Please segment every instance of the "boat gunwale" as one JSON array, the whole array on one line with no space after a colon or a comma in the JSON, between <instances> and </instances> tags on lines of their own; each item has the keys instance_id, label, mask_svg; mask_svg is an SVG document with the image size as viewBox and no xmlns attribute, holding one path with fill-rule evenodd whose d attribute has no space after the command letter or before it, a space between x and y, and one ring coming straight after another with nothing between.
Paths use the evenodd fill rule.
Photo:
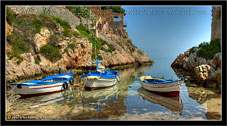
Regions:
<instances>
[{"instance_id":1,"label":"boat gunwale","mask_svg":"<svg viewBox=\"0 0 227 126\"><path fill-rule=\"evenodd\" d=\"M11 84L10 85L10 86L14 86L19 84L25 86L34 86L47 85L60 83L69 82L72 78L73 80L73 74L71 73L61 73L61 74L50 76L47 77L43 79L37 80L32 80L16 84L17 83ZM64 79L66 78L66 80L60 81L45 82L43 82L47 80L60 79ZM60 77L62 76L66 76L64 75L69 75L70 77Z\"/></svg>"}]
</instances>

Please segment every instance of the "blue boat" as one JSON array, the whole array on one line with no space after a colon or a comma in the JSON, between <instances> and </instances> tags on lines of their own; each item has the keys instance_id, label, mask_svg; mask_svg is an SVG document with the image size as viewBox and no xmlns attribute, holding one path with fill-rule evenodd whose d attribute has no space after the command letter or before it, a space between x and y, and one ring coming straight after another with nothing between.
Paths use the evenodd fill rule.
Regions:
<instances>
[{"instance_id":1,"label":"blue boat","mask_svg":"<svg viewBox=\"0 0 227 126\"><path fill-rule=\"evenodd\" d=\"M52 93L58 92L63 90L67 88L73 84L74 83L72 69L70 73L61 73L57 75L49 76L43 79L37 80L33 80L25 82L24 82L17 84L10 84L10 85L17 94L21 95L21 97L26 97L36 95L40 95Z\"/></svg>"},{"instance_id":2,"label":"blue boat","mask_svg":"<svg viewBox=\"0 0 227 126\"><path fill-rule=\"evenodd\" d=\"M183 81L184 83L184 78L182 78L178 80L167 79L155 77L149 76L140 76L142 77L138 77L137 79L143 88L149 91L162 94L166 94L175 96L179 96L179 93L181 89L182 85Z\"/></svg>"},{"instance_id":3,"label":"blue boat","mask_svg":"<svg viewBox=\"0 0 227 126\"><path fill-rule=\"evenodd\" d=\"M96 67L96 71L91 72L89 69L89 72L86 74L81 76L82 81L83 80L85 87L85 89L89 90L93 90L103 88L114 86L119 80L119 72L117 71L112 70L108 69L110 70L105 70L105 68L106 67L97 65L103 62L99 62L99 60L97 57L97 62L96 62L92 64L97 64Z\"/></svg>"}]
</instances>

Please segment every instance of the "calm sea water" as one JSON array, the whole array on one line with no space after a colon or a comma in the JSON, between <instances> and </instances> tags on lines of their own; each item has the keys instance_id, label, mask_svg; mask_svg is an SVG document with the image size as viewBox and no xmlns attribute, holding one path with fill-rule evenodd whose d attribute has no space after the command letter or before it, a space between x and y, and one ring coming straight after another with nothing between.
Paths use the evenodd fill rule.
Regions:
<instances>
[{"instance_id":1,"label":"calm sea water","mask_svg":"<svg viewBox=\"0 0 227 126\"><path fill-rule=\"evenodd\" d=\"M147 65L138 67L138 65L127 69L119 70L120 76L120 82L114 87L92 91L88 91L84 90L80 93L76 87L72 87L62 92L41 96L22 99L19 98L12 102L10 102L10 108L7 114L10 115L14 115L14 119L21 120L29 119L30 120L151 120L208 120L207 115L209 107L208 100L206 99L201 101L202 95L196 92L197 88L187 87L183 84L179 97L169 97L151 93L143 89L137 80L137 76L148 75L176 79L178 78L170 66L172 62L172 59L157 59L152 66ZM206 92L205 89L199 88L200 91ZM220 100L221 96L215 97ZM213 94L215 93L209 92L207 93ZM214 109L220 109L219 107Z\"/></svg>"}]
</instances>

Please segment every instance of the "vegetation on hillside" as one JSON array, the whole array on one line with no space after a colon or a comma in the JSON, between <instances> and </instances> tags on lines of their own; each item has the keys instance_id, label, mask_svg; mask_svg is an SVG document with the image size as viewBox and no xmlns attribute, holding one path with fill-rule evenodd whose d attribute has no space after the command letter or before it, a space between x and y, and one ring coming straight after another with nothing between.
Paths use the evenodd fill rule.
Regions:
<instances>
[{"instance_id":1,"label":"vegetation on hillside","mask_svg":"<svg viewBox=\"0 0 227 126\"><path fill-rule=\"evenodd\" d=\"M17 63L19 64L22 60L23 62L23 58L19 55L29 51L30 47L29 49L29 44L24 41L22 36L18 31L14 30L13 30L10 36L9 34L7 37L7 42L11 45L13 49L12 48L12 52L7 52L7 57L8 55L9 59L12 59L13 57L17 58Z\"/></svg>"},{"instance_id":2,"label":"vegetation on hillside","mask_svg":"<svg viewBox=\"0 0 227 126\"><path fill-rule=\"evenodd\" d=\"M200 48L197 52L197 55L200 57L204 57L206 59L212 59L216 53L222 52L221 51L221 44L220 39L215 39L217 40L213 40L209 43L205 43L205 44L203 43L199 45L199 49Z\"/></svg>"},{"instance_id":3,"label":"vegetation on hillside","mask_svg":"<svg viewBox=\"0 0 227 126\"><path fill-rule=\"evenodd\" d=\"M51 45L45 44L47 45L45 45L41 47L40 48L40 53L45 57L51 61L52 61L52 62L60 59L61 58L62 58L61 54L58 48L55 47Z\"/></svg>"},{"instance_id":4,"label":"vegetation on hillside","mask_svg":"<svg viewBox=\"0 0 227 126\"><path fill-rule=\"evenodd\" d=\"M90 8L89 7L79 6L67 6L66 8L68 9L76 15L76 16L80 16L87 19L90 18L91 14L90 12Z\"/></svg>"},{"instance_id":5,"label":"vegetation on hillside","mask_svg":"<svg viewBox=\"0 0 227 126\"><path fill-rule=\"evenodd\" d=\"M71 29L70 25L66 22L56 17L49 15L37 15L33 14L27 15L22 15L16 18L16 17L13 11L8 7L6 9L6 21L7 21L9 25L13 26L13 30L11 34L7 35L7 43L12 47L12 51L8 51L7 54L8 58L11 59L15 57L18 64L24 59L19 55L28 52L35 53L36 51L35 47L34 46L34 40L33 40L36 33L40 33L41 27L45 27L49 29L51 33L48 44L40 48L40 53L50 60L50 61L54 61L59 59L61 57L59 49L55 46L59 40L64 38L65 37L77 37L79 34ZM64 31L60 33L55 33L58 28L58 24L62 27ZM35 64L39 64L38 58L36 56L35 59ZM71 44L67 46L69 47L67 48L74 48L75 46Z\"/></svg>"},{"instance_id":6,"label":"vegetation on hillside","mask_svg":"<svg viewBox=\"0 0 227 126\"><path fill-rule=\"evenodd\" d=\"M100 38L95 37L95 36L92 31L91 31L84 26L82 25L78 25L77 28L80 33L88 38L89 42L92 43L92 59L96 59L96 55L97 56L101 57L98 59L103 59L101 58L103 57L99 56L99 52L101 48L101 46L105 45L105 43L108 47L108 49L103 50L106 52L111 52L115 50L114 46L111 44L109 44L105 41Z\"/></svg>"},{"instance_id":7,"label":"vegetation on hillside","mask_svg":"<svg viewBox=\"0 0 227 126\"><path fill-rule=\"evenodd\" d=\"M208 60L213 58L215 54L221 52L221 46L220 39L215 39L217 40L212 40L210 43L206 42L201 43L198 47L193 47L189 50L189 54L194 53L196 52L197 56L202 57ZM194 49L198 48L198 51L197 51Z\"/></svg>"},{"instance_id":8,"label":"vegetation on hillside","mask_svg":"<svg viewBox=\"0 0 227 126\"><path fill-rule=\"evenodd\" d=\"M191 49L190 47L189 54L190 54L195 52L195 48L197 47L192 47Z\"/></svg>"}]
</instances>

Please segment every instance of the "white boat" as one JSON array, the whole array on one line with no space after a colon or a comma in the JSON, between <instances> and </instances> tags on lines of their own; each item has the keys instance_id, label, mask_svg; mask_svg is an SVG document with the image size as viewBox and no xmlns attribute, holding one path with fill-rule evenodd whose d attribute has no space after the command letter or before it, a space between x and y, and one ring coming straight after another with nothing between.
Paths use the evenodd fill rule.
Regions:
<instances>
[{"instance_id":1,"label":"white boat","mask_svg":"<svg viewBox=\"0 0 227 126\"><path fill-rule=\"evenodd\" d=\"M52 93L58 92L63 90L67 88L74 83L73 80L73 76L72 69L70 73L62 73L58 75L49 76L43 79L39 80L33 80L25 82L24 82L17 84L10 84L10 85L17 94L21 95L21 97L27 97L36 95L40 95Z\"/></svg>"},{"instance_id":2,"label":"white boat","mask_svg":"<svg viewBox=\"0 0 227 126\"><path fill-rule=\"evenodd\" d=\"M183 84L182 83L184 82L184 78L182 78L179 80L175 80L169 79L167 80L163 78L159 78L150 76L140 76L142 77L138 77L137 79L143 88L149 91L157 93L166 94L175 96L179 96L179 93Z\"/></svg>"},{"instance_id":3,"label":"white boat","mask_svg":"<svg viewBox=\"0 0 227 126\"><path fill-rule=\"evenodd\" d=\"M181 114L183 109L183 106L182 101L179 95L179 97L165 95L161 95L150 92L141 87L137 90L139 95L143 97L143 99L147 100L148 101L156 104L160 104L160 105L165 107L169 109L171 111L175 113Z\"/></svg>"},{"instance_id":4,"label":"white boat","mask_svg":"<svg viewBox=\"0 0 227 126\"><path fill-rule=\"evenodd\" d=\"M81 76L81 78L83 81L85 85L85 89L89 90L93 90L103 88L114 86L117 82L118 80L119 82L119 73L118 71L114 71L109 69L110 70L105 70L105 67L103 66L98 66L99 63L103 63L101 62L99 62L97 57L97 62L94 63L97 64L96 69L97 70L92 72L89 70L90 71L86 74Z\"/></svg>"}]
</instances>

